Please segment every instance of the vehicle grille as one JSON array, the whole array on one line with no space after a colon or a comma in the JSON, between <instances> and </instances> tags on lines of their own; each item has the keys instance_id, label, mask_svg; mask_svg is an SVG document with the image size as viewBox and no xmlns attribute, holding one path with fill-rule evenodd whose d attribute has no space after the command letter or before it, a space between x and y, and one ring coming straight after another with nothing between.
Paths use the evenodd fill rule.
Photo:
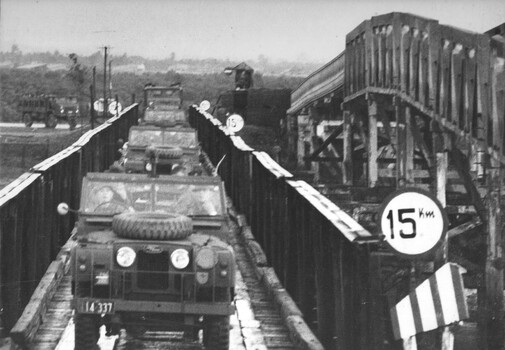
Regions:
<instances>
[{"instance_id":1,"label":"vehicle grille","mask_svg":"<svg viewBox=\"0 0 505 350\"><path fill-rule=\"evenodd\" d=\"M169 276L168 272L169 268L169 253L165 251L158 253L147 253L142 251L138 251L138 265L137 288L142 289L169 289Z\"/></svg>"}]
</instances>

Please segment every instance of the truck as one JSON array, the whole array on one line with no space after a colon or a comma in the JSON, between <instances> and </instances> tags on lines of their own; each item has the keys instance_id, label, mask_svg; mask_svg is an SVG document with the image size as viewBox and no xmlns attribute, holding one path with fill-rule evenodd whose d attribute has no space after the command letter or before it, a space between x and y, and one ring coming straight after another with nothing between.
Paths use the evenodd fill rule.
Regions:
<instances>
[{"instance_id":1,"label":"truck","mask_svg":"<svg viewBox=\"0 0 505 350\"><path fill-rule=\"evenodd\" d=\"M74 234L76 244L71 253L72 284L75 332L75 350L94 349L100 337L99 328L104 324L108 335L118 334L123 327L132 337L142 337L148 332L170 331L183 333L185 339L196 341L201 336L205 349L227 350L229 345L229 318L232 313L236 267L233 250L229 244L230 228L226 210L224 186L218 177L189 177L169 176L149 177L143 174L107 173L88 173L83 180L78 221Z\"/></svg>"},{"instance_id":2,"label":"truck","mask_svg":"<svg viewBox=\"0 0 505 350\"><path fill-rule=\"evenodd\" d=\"M172 85L168 87L164 86L159 86L149 85L144 88L144 114L141 123L154 124L167 127L170 126L181 125L188 126L188 120L185 112L183 109L183 88L179 85Z\"/></svg>"},{"instance_id":3,"label":"truck","mask_svg":"<svg viewBox=\"0 0 505 350\"><path fill-rule=\"evenodd\" d=\"M34 96L28 95L23 97L19 100L18 107L18 111L21 115L22 120L26 127L31 127L34 122L38 121L44 123L47 128L55 128L60 121L67 121L71 130L75 128L81 115L78 101L76 97L72 96L58 98L53 95L42 95Z\"/></svg>"}]
</instances>

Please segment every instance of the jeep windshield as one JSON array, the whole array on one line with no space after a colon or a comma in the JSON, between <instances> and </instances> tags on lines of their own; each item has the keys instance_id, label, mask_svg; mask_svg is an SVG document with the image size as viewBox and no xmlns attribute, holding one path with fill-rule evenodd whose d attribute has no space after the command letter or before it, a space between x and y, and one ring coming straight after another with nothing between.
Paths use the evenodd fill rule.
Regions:
<instances>
[{"instance_id":1,"label":"jeep windshield","mask_svg":"<svg viewBox=\"0 0 505 350\"><path fill-rule=\"evenodd\" d=\"M181 103L180 89L148 89L147 92L147 109L156 110L169 110L178 109Z\"/></svg>"},{"instance_id":2,"label":"jeep windshield","mask_svg":"<svg viewBox=\"0 0 505 350\"><path fill-rule=\"evenodd\" d=\"M161 130L158 128L152 129L131 128L128 143L130 146L145 147L155 144L156 145L163 145L176 146L184 148L196 148L198 143L195 130L169 130L171 129Z\"/></svg>"},{"instance_id":3,"label":"jeep windshield","mask_svg":"<svg viewBox=\"0 0 505 350\"><path fill-rule=\"evenodd\" d=\"M202 178L190 177L168 177L161 176L155 179L146 177L126 174L106 174L89 174L83 181L83 188L81 202L81 213L88 215L112 215L128 211L135 212L152 211L150 212L175 213L190 216L225 216L224 191L222 184L218 178L207 178L202 182Z\"/></svg>"}]
</instances>

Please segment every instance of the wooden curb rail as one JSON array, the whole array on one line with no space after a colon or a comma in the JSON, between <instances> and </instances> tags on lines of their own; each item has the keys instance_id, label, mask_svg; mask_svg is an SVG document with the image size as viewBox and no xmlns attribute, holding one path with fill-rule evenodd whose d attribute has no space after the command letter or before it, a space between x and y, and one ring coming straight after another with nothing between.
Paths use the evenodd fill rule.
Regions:
<instances>
[{"instance_id":1,"label":"wooden curb rail","mask_svg":"<svg viewBox=\"0 0 505 350\"><path fill-rule=\"evenodd\" d=\"M280 311L286 327L288 328L290 337L297 349L306 350L323 350L325 349L305 322L302 313L287 291L284 289L273 268L269 266L265 255L260 245L256 242L249 226L247 226L245 215L236 213L231 209L230 214L237 223L239 227L239 235L246 247L246 251L253 263L256 274L274 301Z\"/></svg>"},{"instance_id":2,"label":"wooden curb rail","mask_svg":"<svg viewBox=\"0 0 505 350\"><path fill-rule=\"evenodd\" d=\"M14 344L10 345L12 349L16 349L17 347L26 348L33 339L42 323L44 323L44 319L47 307L54 295L63 277L68 271L70 267L70 252L75 242L71 237L60 251L57 257L49 266L34 292L29 302L25 308L21 316L11 330L10 334Z\"/></svg>"}]
</instances>

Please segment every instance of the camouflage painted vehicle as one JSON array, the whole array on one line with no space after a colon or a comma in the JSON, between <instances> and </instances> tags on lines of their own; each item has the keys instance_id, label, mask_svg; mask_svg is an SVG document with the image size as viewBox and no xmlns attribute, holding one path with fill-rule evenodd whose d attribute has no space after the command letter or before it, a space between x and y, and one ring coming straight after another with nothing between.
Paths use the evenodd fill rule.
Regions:
<instances>
[{"instance_id":1,"label":"camouflage painted vehicle","mask_svg":"<svg viewBox=\"0 0 505 350\"><path fill-rule=\"evenodd\" d=\"M77 244L72 253L72 277L75 332L75 349L94 349L100 336L99 328L104 324L108 334L118 334L123 327L133 337L141 336L147 331L171 331L184 332L184 337L193 341L197 340L199 331L203 331L203 342L206 348L220 350L228 349L229 339L229 316L233 311L232 303L236 269L233 251L226 242L230 229L228 222L223 184L218 177L186 177L162 176L155 178L135 174L89 173L83 180L78 224L76 234Z\"/></svg>"},{"instance_id":2,"label":"camouflage painted vehicle","mask_svg":"<svg viewBox=\"0 0 505 350\"><path fill-rule=\"evenodd\" d=\"M144 114L141 120L141 124L155 125L159 126L168 127L178 125L189 126L188 119L184 110L183 109L182 88L179 86L172 86L168 87L160 86L146 86L144 89Z\"/></svg>"},{"instance_id":3,"label":"camouflage painted vehicle","mask_svg":"<svg viewBox=\"0 0 505 350\"><path fill-rule=\"evenodd\" d=\"M123 156L119 163L124 167L126 172L133 173L142 173L149 172L156 176L159 174L173 174L175 169L186 175L201 175L206 173L201 164L201 153L196 130L191 128L165 128L149 125L135 126L130 128L128 142L123 148Z\"/></svg>"}]
</instances>

